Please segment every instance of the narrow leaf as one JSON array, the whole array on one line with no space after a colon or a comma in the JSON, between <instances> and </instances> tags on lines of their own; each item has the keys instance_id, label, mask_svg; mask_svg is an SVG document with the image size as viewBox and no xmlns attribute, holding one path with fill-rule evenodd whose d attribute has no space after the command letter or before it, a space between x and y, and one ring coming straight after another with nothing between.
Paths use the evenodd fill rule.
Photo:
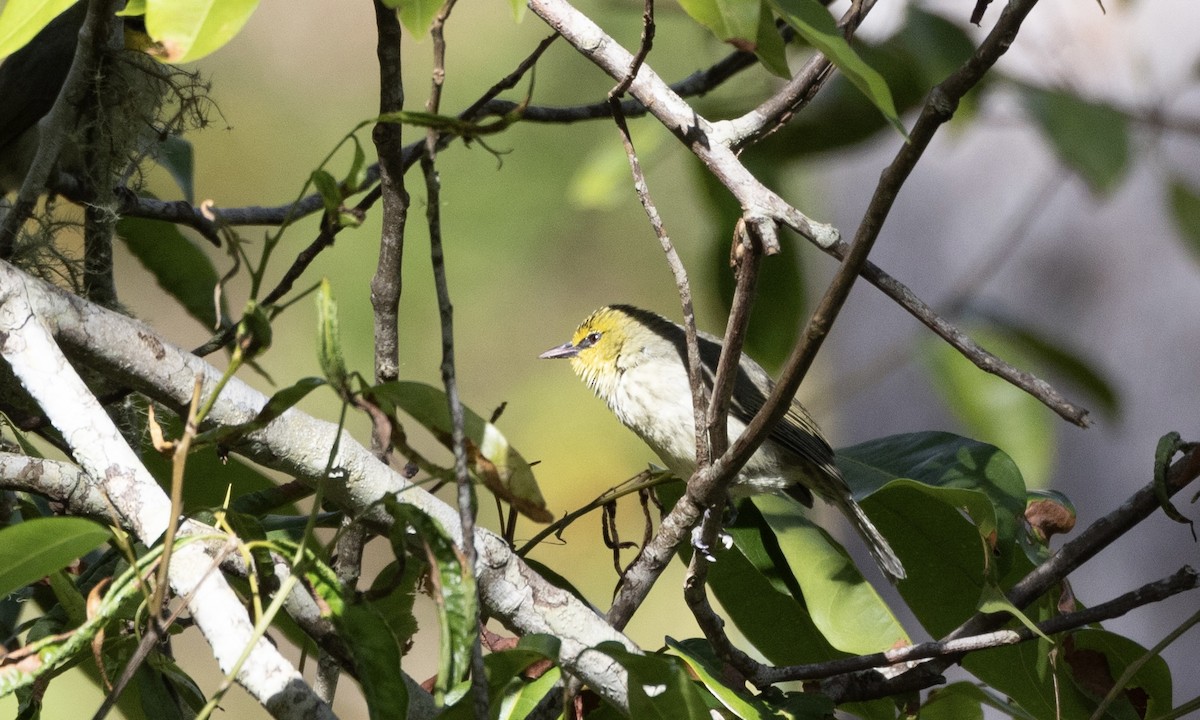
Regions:
<instances>
[{"instance_id":1,"label":"narrow leaf","mask_svg":"<svg viewBox=\"0 0 1200 720\"><path fill-rule=\"evenodd\" d=\"M478 615L475 577L466 570L461 552L443 528L434 520L414 507L402 504L389 496L384 501L385 510L396 520L389 537L398 556L405 551L404 547L409 540L407 528L412 528L423 545L431 571L432 593L440 620L441 636L440 664L437 683L438 694L443 696L467 674L477 631Z\"/></svg>"},{"instance_id":2,"label":"narrow leaf","mask_svg":"<svg viewBox=\"0 0 1200 720\"><path fill-rule=\"evenodd\" d=\"M554 518L548 509L529 464L497 428L469 408L464 407L464 431L466 435L468 460L472 473L492 492L531 519L540 522L551 522ZM412 382L391 382L371 388L365 393L377 402L402 409L429 430L448 448L452 448L451 435L452 430L447 399L443 391L428 385Z\"/></svg>"},{"instance_id":3,"label":"narrow leaf","mask_svg":"<svg viewBox=\"0 0 1200 720\"><path fill-rule=\"evenodd\" d=\"M340 393L345 394L349 393L347 368L340 343L337 306L332 294L331 286L327 278L323 278L316 295L318 318L319 363L326 380Z\"/></svg>"},{"instance_id":4,"label":"narrow leaf","mask_svg":"<svg viewBox=\"0 0 1200 720\"><path fill-rule=\"evenodd\" d=\"M865 62L853 49L838 29L828 10L818 0L767 0L773 9L802 37L828 58L876 107L901 134L906 134L899 118L891 92L882 76Z\"/></svg>"}]
</instances>

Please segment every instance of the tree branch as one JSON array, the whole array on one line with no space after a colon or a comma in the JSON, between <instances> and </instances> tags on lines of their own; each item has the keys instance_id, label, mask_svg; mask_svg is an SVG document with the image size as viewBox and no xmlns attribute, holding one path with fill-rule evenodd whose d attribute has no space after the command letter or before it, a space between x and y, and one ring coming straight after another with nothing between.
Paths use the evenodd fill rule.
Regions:
<instances>
[{"instance_id":1,"label":"tree branch","mask_svg":"<svg viewBox=\"0 0 1200 720\"><path fill-rule=\"evenodd\" d=\"M0 289L0 354L72 448L72 454L95 483L99 484L109 511L141 541L149 546L162 537L171 514L170 502L121 436L118 430L58 348L41 314L33 307L40 288L2 262ZM200 546L186 543L178 548L167 575L175 594L189 599L188 609L210 645L223 672L235 669L247 645L254 647L237 673L237 680L277 718L333 718L330 708L316 697L295 668L264 638L255 639L254 628L235 593L220 574L210 573L211 560Z\"/></svg>"},{"instance_id":2,"label":"tree branch","mask_svg":"<svg viewBox=\"0 0 1200 720\"><path fill-rule=\"evenodd\" d=\"M1151 481L1115 510L1092 524L1010 589L1006 597L1017 609L1024 609L1058 584L1072 572L1161 507L1156 482ZM822 682L821 691L838 703L884 697L901 691L924 688L937 683L943 671L958 661L953 658L940 658L923 664L898 676L885 680L876 672L850 674ZM1200 477L1200 446L1188 449L1166 472L1165 491L1169 498ZM1008 621L1005 613L977 613L942 639L951 640L992 632Z\"/></svg>"}]
</instances>

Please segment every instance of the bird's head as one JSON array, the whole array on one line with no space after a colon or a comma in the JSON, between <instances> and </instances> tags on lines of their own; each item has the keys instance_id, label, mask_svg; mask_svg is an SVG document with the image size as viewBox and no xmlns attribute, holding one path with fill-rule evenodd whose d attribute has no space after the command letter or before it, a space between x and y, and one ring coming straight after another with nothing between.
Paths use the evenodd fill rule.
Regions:
<instances>
[{"instance_id":1,"label":"bird's head","mask_svg":"<svg viewBox=\"0 0 1200 720\"><path fill-rule=\"evenodd\" d=\"M538 356L543 359L570 359L572 369L594 390L604 398L622 373L650 357L675 351L669 338L671 329L677 329L672 323L653 313L624 305L613 305L597 309L579 325L569 342L550 349Z\"/></svg>"}]
</instances>

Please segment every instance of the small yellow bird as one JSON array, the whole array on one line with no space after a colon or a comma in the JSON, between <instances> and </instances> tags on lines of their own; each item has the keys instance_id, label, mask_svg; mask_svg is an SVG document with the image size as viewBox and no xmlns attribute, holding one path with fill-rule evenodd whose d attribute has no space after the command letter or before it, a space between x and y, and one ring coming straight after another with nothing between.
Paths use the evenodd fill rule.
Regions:
<instances>
[{"instance_id":1,"label":"small yellow bird","mask_svg":"<svg viewBox=\"0 0 1200 720\"><path fill-rule=\"evenodd\" d=\"M540 354L543 359L570 358L572 369L604 400L618 419L646 442L673 473L686 481L696 470L693 404L686 365L685 329L652 312L625 305L611 305L593 312L576 330L571 341ZM739 473L730 491L734 496L783 491L811 508L813 493L836 506L848 518L885 574L897 581L907 576L901 562L852 496L835 462L833 451L804 407L794 399L787 413ZM728 434L731 442L740 435L773 388L773 381L760 365L743 354L734 385L728 421ZM711 383L722 348L719 339L700 332L699 349L706 382Z\"/></svg>"}]
</instances>

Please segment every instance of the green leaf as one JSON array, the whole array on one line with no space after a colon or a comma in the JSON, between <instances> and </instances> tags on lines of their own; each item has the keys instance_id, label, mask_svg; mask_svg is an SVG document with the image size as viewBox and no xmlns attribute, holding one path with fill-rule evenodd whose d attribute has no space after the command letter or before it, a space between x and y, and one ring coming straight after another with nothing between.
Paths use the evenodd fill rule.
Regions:
<instances>
[{"instance_id":1,"label":"green leaf","mask_svg":"<svg viewBox=\"0 0 1200 720\"><path fill-rule=\"evenodd\" d=\"M1061 161L1080 175L1095 195L1107 195L1122 181L1128 165L1129 149L1129 133L1125 116L1109 105L1084 100L1076 95L1062 91L1025 87L1024 94L1026 104Z\"/></svg>"},{"instance_id":2,"label":"green leaf","mask_svg":"<svg viewBox=\"0 0 1200 720\"><path fill-rule=\"evenodd\" d=\"M743 516L758 510L748 503L743 503L737 525L726 529L734 538L735 552L723 552L709 570L709 585L729 618L742 634L773 664L796 664L822 661L842 656L820 632L806 608L795 599L786 586L792 578L779 578L779 572L787 573L787 567L766 551L758 528L743 527Z\"/></svg>"},{"instance_id":3,"label":"green leaf","mask_svg":"<svg viewBox=\"0 0 1200 720\"><path fill-rule=\"evenodd\" d=\"M1009 457L994 447L946 433L919 433L882 438L839 451L839 465L856 495L873 491L861 504L904 561L909 577L897 586L915 615L933 636L944 635L976 611L985 583L985 577L1004 578L1016 561L1025 559L1015 543L1025 507L1025 489L1019 472Z\"/></svg>"},{"instance_id":4,"label":"green leaf","mask_svg":"<svg viewBox=\"0 0 1200 720\"><path fill-rule=\"evenodd\" d=\"M680 661L674 657L658 655L640 655L631 652L615 641L607 641L595 647L596 650L610 656L626 669L629 675L628 686L629 711L631 717L641 719L662 718L672 720L711 720L712 716L707 705L694 685Z\"/></svg>"},{"instance_id":5,"label":"green leaf","mask_svg":"<svg viewBox=\"0 0 1200 720\"><path fill-rule=\"evenodd\" d=\"M894 646L911 644L907 634L871 585L865 581L844 549L824 531L806 518L802 504L788 497L765 494L751 498L774 535L782 555L800 586L805 604L816 626L835 648L853 654L878 652Z\"/></svg>"},{"instance_id":6,"label":"green leaf","mask_svg":"<svg viewBox=\"0 0 1200 720\"><path fill-rule=\"evenodd\" d=\"M522 636L515 647L490 654L484 658L491 709L489 717L504 719L526 718L532 710L552 688L555 680L560 677L560 670L554 668L531 681L523 674L535 665L546 660L557 662L559 655L560 641L553 636L541 634ZM473 720L476 716L474 710L474 698L471 693L467 693L439 716L439 720Z\"/></svg>"},{"instance_id":7,"label":"green leaf","mask_svg":"<svg viewBox=\"0 0 1200 720\"><path fill-rule=\"evenodd\" d=\"M984 587L978 608L979 613L1004 613L1008 614L1017 620L1029 630L1049 642L1049 636L1042 632L1030 618L1008 600L1003 591L993 584L988 584Z\"/></svg>"},{"instance_id":8,"label":"green leaf","mask_svg":"<svg viewBox=\"0 0 1200 720\"><path fill-rule=\"evenodd\" d=\"M1054 465L1056 447L1054 430L1058 419L1038 400L1007 382L981 370L957 351L940 340L931 339L924 343L924 355L930 369L930 379L946 404L972 436L1000 447L1011 453L1031 487L1044 487L1049 481ZM1016 345L984 329L970 328L969 332L985 348L1019 366L1029 367L1032 363L1024 357Z\"/></svg>"},{"instance_id":9,"label":"green leaf","mask_svg":"<svg viewBox=\"0 0 1200 720\"><path fill-rule=\"evenodd\" d=\"M236 326L234 354L243 361L248 362L252 360L270 347L273 339L273 332L268 315L262 306L254 300L248 300L242 317Z\"/></svg>"},{"instance_id":10,"label":"green leaf","mask_svg":"<svg viewBox=\"0 0 1200 720\"><path fill-rule=\"evenodd\" d=\"M326 379L342 396L349 395L349 377L340 341L337 306L332 294L331 286L327 278L323 278L316 295L318 318L319 364Z\"/></svg>"},{"instance_id":11,"label":"green leaf","mask_svg":"<svg viewBox=\"0 0 1200 720\"><path fill-rule=\"evenodd\" d=\"M1180 178L1173 178L1170 183L1169 190L1169 201L1173 219L1184 240L1196 259L1200 261L1200 193L1196 192L1190 185Z\"/></svg>"},{"instance_id":12,"label":"green leaf","mask_svg":"<svg viewBox=\"0 0 1200 720\"><path fill-rule=\"evenodd\" d=\"M940 17L920 10L910 5L902 28L881 43L868 44L860 37L855 39L855 48L864 61L883 75L899 113L924 105L931 88L964 62L974 51L974 42L960 27ZM744 157L748 163L758 158L761 163L775 167L777 173L788 166L784 161L802 158L817 153L836 151L863 143L889 126L888 120L876 110L869 99L842 74L835 74L808 107L776 132L745 152ZM969 116L977 98L991 81L986 76L980 85L961 101L954 120ZM742 111L729 104L722 110L729 114Z\"/></svg>"},{"instance_id":13,"label":"green leaf","mask_svg":"<svg viewBox=\"0 0 1200 720\"><path fill-rule=\"evenodd\" d=\"M528 517L538 522L551 522L554 518L548 509L529 464L496 427L469 408L464 407L464 431L467 442L466 451L471 472L492 492ZM422 383L396 381L376 386L363 393L386 409L394 406L406 412L434 434L445 447L452 448L452 429L447 398L442 390Z\"/></svg>"},{"instance_id":14,"label":"green leaf","mask_svg":"<svg viewBox=\"0 0 1200 720\"><path fill-rule=\"evenodd\" d=\"M431 572L429 576L433 599L440 619L441 641L440 660L436 691L437 696L442 697L466 676L477 632L478 614L475 577L466 571L464 560L457 546L443 528L434 520L416 508L399 502L389 495L384 501L384 507L395 521L389 534L389 538L398 557L402 555L410 538L406 528L412 528L423 545Z\"/></svg>"},{"instance_id":15,"label":"green leaf","mask_svg":"<svg viewBox=\"0 0 1200 720\"><path fill-rule=\"evenodd\" d=\"M325 604L339 634L354 657L359 679L369 710L371 720L406 717L408 705L407 688L401 677L401 644L384 617L371 603L358 600L354 591L344 587L329 567L310 555L305 565L307 581Z\"/></svg>"},{"instance_id":16,"label":"green leaf","mask_svg":"<svg viewBox=\"0 0 1200 720\"><path fill-rule=\"evenodd\" d=\"M761 16L765 9L762 0L678 0L681 6L689 16L708 29L721 41L726 42L743 51L754 51L759 31Z\"/></svg>"},{"instance_id":17,"label":"green leaf","mask_svg":"<svg viewBox=\"0 0 1200 720\"><path fill-rule=\"evenodd\" d=\"M983 720L982 702L978 695L978 688L968 683L961 682L931 690L927 700L921 708L919 717L923 720Z\"/></svg>"},{"instance_id":18,"label":"green leaf","mask_svg":"<svg viewBox=\"0 0 1200 720\"><path fill-rule=\"evenodd\" d=\"M220 278L209 256L185 237L173 223L157 220L125 217L118 221L116 229L127 248L154 277L159 287L182 305L188 314L210 330L217 327L216 306L214 291ZM219 303L222 317L228 314L223 294Z\"/></svg>"},{"instance_id":19,"label":"green leaf","mask_svg":"<svg viewBox=\"0 0 1200 720\"><path fill-rule=\"evenodd\" d=\"M762 8L759 17L759 25L757 31L754 52L764 68L778 77L788 79L791 75L787 60L785 44L775 24L774 16L765 0L761 0Z\"/></svg>"},{"instance_id":20,"label":"green leaf","mask_svg":"<svg viewBox=\"0 0 1200 720\"><path fill-rule=\"evenodd\" d=\"M1117 392L1111 382L1084 357L1014 318L1006 318L997 313L984 311L981 315L990 323L988 329L998 331L1006 347L1000 348L1005 352L1013 352L1015 358L1039 369L1044 369L1071 382L1087 393L1111 417L1115 418L1120 409L1120 402Z\"/></svg>"},{"instance_id":21,"label":"green leaf","mask_svg":"<svg viewBox=\"0 0 1200 720\"><path fill-rule=\"evenodd\" d=\"M394 6L398 6L399 18L404 27L417 39L424 38L427 34L438 12L444 4L444 0L395 0Z\"/></svg>"},{"instance_id":22,"label":"green leaf","mask_svg":"<svg viewBox=\"0 0 1200 720\"><path fill-rule=\"evenodd\" d=\"M166 62L177 63L191 62L211 53L228 43L241 29L257 7L259 0L198 0L191 2L179 2L175 0L147 0L145 18L147 33L164 49Z\"/></svg>"},{"instance_id":23,"label":"green leaf","mask_svg":"<svg viewBox=\"0 0 1200 720\"><path fill-rule=\"evenodd\" d=\"M676 641L668 636L666 643L687 665L690 671L709 692L735 717L744 720L754 720L776 716L775 711L763 701L748 697L744 690L740 691L730 687L720 679L723 671L722 664L715 656L707 642L699 639ZM828 705L828 713L832 714L834 708L831 701Z\"/></svg>"},{"instance_id":24,"label":"green leaf","mask_svg":"<svg viewBox=\"0 0 1200 720\"><path fill-rule=\"evenodd\" d=\"M194 204L194 150L192 144L181 136L173 135L158 143L155 149L155 159L158 165L167 171L180 189L185 200L190 204Z\"/></svg>"},{"instance_id":25,"label":"green leaf","mask_svg":"<svg viewBox=\"0 0 1200 720\"><path fill-rule=\"evenodd\" d=\"M75 0L8 0L0 14L0 60L25 46L49 23L75 4Z\"/></svg>"},{"instance_id":26,"label":"green leaf","mask_svg":"<svg viewBox=\"0 0 1200 720\"><path fill-rule=\"evenodd\" d=\"M838 29L828 10L816 0L768 0L770 5L798 34L829 59L875 106L901 134L906 134L898 115L890 89L883 77L857 54Z\"/></svg>"},{"instance_id":27,"label":"green leaf","mask_svg":"<svg viewBox=\"0 0 1200 720\"><path fill-rule=\"evenodd\" d=\"M107 541L111 536L109 529L89 520L71 517L33 518L0 530L0 598L16 590L59 570Z\"/></svg>"},{"instance_id":28,"label":"green leaf","mask_svg":"<svg viewBox=\"0 0 1200 720\"><path fill-rule=\"evenodd\" d=\"M310 179L313 185L322 198L325 211L327 216L333 217L337 215L343 198L337 182L330 173L322 169L318 169L311 172Z\"/></svg>"},{"instance_id":29,"label":"green leaf","mask_svg":"<svg viewBox=\"0 0 1200 720\"><path fill-rule=\"evenodd\" d=\"M356 135L349 135L350 139L353 144L354 150L351 166L342 183L343 187L351 191L357 190L365 181L366 177L366 156L362 146Z\"/></svg>"},{"instance_id":30,"label":"green leaf","mask_svg":"<svg viewBox=\"0 0 1200 720\"><path fill-rule=\"evenodd\" d=\"M1071 634L1065 657L1066 663L1070 666L1072 680L1090 698L1100 700L1131 665L1147 656L1149 651L1134 641L1111 632L1098 629L1085 629ZM1117 700L1109 709L1109 716L1142 718L1163 716L1172 710L1172 679L1169 665L1159 656L1153 656L1135 672L1129 682L1117 696Z\"/></svg>"}]
</instances>

